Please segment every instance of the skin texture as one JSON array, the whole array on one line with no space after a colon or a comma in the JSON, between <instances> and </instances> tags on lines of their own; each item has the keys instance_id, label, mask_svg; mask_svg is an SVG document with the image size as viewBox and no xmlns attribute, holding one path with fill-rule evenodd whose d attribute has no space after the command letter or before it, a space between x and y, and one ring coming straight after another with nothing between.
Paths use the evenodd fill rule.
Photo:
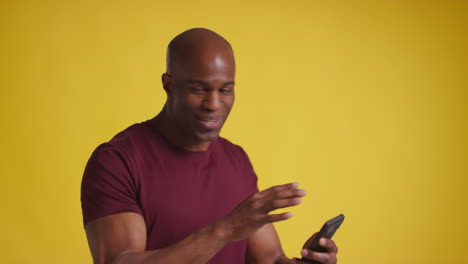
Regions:
<instances>
[{"instance_id":1,"label":"skin texture","mask_svg":"<svg viewBox=\"0 0 468 264\"><path fill-rule=\"evenodd\" d=\"M271 223L285 220L291 217L291 213L271 214L273 210L299 205L305 193L296 182L272 187L251 195L243 201L227 216L174 244L166 248L149 251L145 251L146 245L146 227L142 216L134 213L122 213L100 218L88 223L85 228L94 263L104 264L175 263L186 263L201 264L206 263L229 242L247 239L246 263L279 263L284 264L303 263L296 259L288 259L283 252L277 233ZM231 46L225 39L210 30L197 28L182 33L172 40L168 47L166 72L162 76L162 83L167 96L166 104L160 113L152 121L152 125L171 143L181 148L191 151L204 151L208 149L211 141L216 139L234 104L235 61ZM337 246L330 240L325 240L323 245L330 250L326 254L304 250L302 256L329 264L336 263Z\"/></svg>"}]
</instances>

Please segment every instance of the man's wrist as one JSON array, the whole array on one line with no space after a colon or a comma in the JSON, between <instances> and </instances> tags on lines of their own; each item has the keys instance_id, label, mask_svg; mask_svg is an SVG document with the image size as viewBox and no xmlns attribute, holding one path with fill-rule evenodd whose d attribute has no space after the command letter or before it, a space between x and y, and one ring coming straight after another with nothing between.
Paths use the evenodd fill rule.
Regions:
<instances>
[{"instance_id":1,"label":"man's wrist","mask_svg":"<svg viewBox=\"0 0 468 264\"><path fill-rule=\"evenodd\" d=\"M216 222L212 225L210 227L210 231L216 240L224 244L231 242L231 239L230 239L232 231L229 229L225 219Z\"/></svg>"}]
</instances>

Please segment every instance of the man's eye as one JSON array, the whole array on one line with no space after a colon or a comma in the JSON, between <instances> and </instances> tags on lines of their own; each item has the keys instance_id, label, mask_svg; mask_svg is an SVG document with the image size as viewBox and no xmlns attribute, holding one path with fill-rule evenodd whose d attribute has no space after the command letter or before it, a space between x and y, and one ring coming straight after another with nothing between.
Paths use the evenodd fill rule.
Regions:
<instances>
[{"instance_id":1,"label":"man's eye","mask_svg":"<svg viewBox=\"0 0 468 264\"><path fill-rule=\"evenodd\" d=\"M223 88L222 90L221 88L221 93L226 94L228 94L232 92L232 89L228 88Z\"/></svg>"},{"instance_id":2,"label":"man's eye","mask_svg":"<svg viewBox=\"0 0 468 264\"><path fill-rule=\"evenodd\" d=\"M204 88L198 87L191 87L190 90L191 92L198 93L202 93L206 90Z\"/></svg>"}]
</instances>

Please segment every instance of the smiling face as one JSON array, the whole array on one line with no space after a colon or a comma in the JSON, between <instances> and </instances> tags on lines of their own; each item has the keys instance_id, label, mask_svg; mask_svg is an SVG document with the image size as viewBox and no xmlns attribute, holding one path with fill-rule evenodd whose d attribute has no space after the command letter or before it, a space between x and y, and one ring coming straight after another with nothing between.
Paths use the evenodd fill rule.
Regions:
<instances>
[{"instance_id":1,"label":"smiling face","mask_svg":"<svg viewBox=\"0 0 468 264\"><path fill-rule=\"evenodd\" d=\"M196 144L215 140L219 135L221 129L227 119L234 102L234 92L235 64L232 50L224 39L196 39L193 46L186 46L177 54L173 54L172 60L168 65L168 73L163 75L163 84L168 95L166 109L170 118L175 124L179 133L183 135L186 141Z\"/></svg>"}]
</instances>

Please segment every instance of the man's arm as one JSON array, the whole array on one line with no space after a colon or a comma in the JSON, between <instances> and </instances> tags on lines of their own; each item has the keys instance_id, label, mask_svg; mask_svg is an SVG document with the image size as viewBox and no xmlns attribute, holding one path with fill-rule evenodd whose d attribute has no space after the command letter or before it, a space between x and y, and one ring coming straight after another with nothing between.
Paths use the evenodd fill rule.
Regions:
<instances>
[{"instance_id":1,"label":"man's arm","mask_svg":"<svg viewBox=\"0 0 468 264\"><path fill-rule=\"evenodd\" d=\"M277 209L294 206L300 203L299 197L303 196L305 191L297 189L298 183L275 186L252 195L238 205L230 215L190 235L184 239L166 248L146 252L146 227L142 216L135 213L124 213L103 217L90 222L85 227L88 241L95 264L125 264L130 263L134 264L155 263L184 263L201 264L205 263L210 259L229 242L241 240L250 236L263 226L270 223L289 219L291 213L273 214L268 213Z\"/></svg>"},{"instance_id":2,"label":"man's arm","mask_svg":"<svg viewBox=\"0 0 468 264\"><path fill-rule=\"evenodd\" d=\"M208 226L197 232L190 235L181 241L167 248L150 251L145 251L146 245L146 227L142 216L135 213L123 213L100 218L87 224L85 228L94 263L102 264L147 263L205 263L226 245L227 241L222 238L226 237L219 233L220 229L215 225Z\"/></svg>"},{"instance_id":3,"label":"man's arm","mask_svg":"<svg viewBox=\"0 0 468 264\"><path fill-rule=\"evenodd\" d=\"M266 263L270 264L275 263L281 263L280 261L287 259L283 251L279 238L275 229L272 224L266 224L250 236L247 241L246 264L261 264Z\"/></svg>"}]
</instances>

